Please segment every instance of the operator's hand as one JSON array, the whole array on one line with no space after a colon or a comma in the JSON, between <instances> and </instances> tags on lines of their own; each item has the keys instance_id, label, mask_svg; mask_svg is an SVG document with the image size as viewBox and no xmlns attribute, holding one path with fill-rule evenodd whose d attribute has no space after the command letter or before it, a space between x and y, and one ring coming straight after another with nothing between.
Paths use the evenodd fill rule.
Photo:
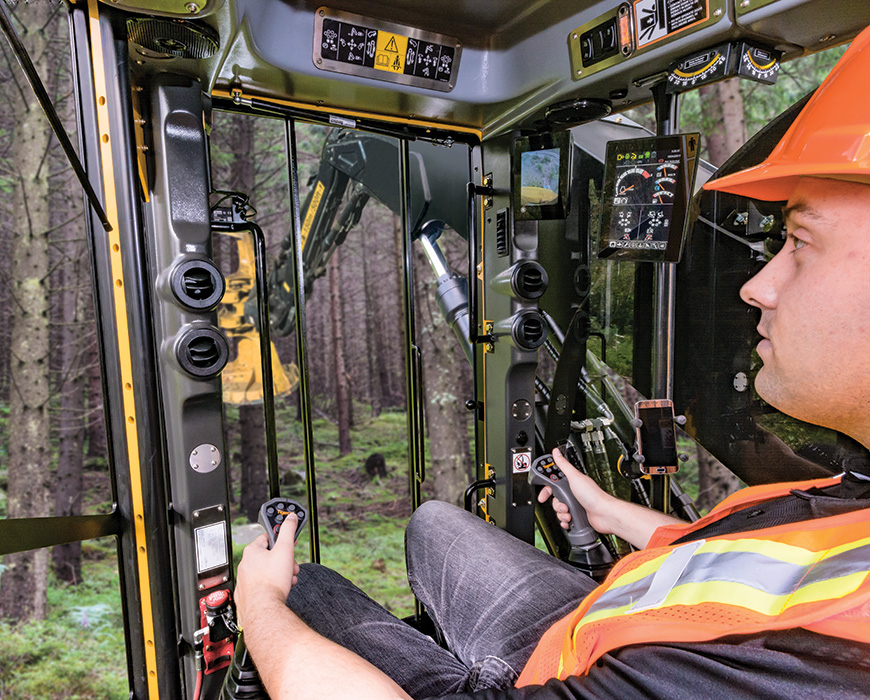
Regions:
<instances>
[{"instance_id":1,"label":"operator's hand","mask_svg":"<svg viewBox=\"0 0 870 700\"><path fill-rule=\"evenodd\" d=\"M596 482L573 466L558 450L554 449L552 453L555 463L565 475L567 479L572 492L586 511L590 525L598 532L604 534L612 534L607 523L608 519L608 514L613 502L618 500L608 494L599 487ZM568 506L557 498L553 497L552 506L563 528L568 530L571 520L571 516L568 510ZM544 503L553 494L549 486L544 486L538 496L539 502Z\"/></svg>"},{"instance_id":2,"label":"operator's hand","mask_svg":"<svg viewBox=\"0 0 870 700\"><path fill-rule=\"evenodd\" d=\"M295 531L298 524L296 514L290 513L279 531L276 542L272 550L267 550L268 542L265 534L261 535L245 548L238 570L237 584L235 591L237 607L240 621L244 624L245 609L251 610L258 600L267 600L278 599L283 604L290 590L297 582L299 567L295 560L294 549Z\"/></svg>"}]
</instances>

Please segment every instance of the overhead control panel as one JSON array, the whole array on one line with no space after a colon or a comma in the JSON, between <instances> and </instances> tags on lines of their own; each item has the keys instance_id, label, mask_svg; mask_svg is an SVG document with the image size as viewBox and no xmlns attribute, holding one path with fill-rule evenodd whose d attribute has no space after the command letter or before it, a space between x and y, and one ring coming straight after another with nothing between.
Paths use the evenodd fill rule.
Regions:
<instances>
[{"instance_id":1,"label":"overhead control panel","mask_svg":"<svg viewBox=\"0 0 870 700\"><path fill-rule=\"evenodd\" d=\"M572 77L575 81L631 58L678 37L707 27L719 21L725 14L725 0L630 0L569 33L568 40Z\"/></svg>"},{"instance_id":2,"label":"overhead control panel","mask_svg":"<svg viewBox=\"0 0 870 700\"><path fill-rule=\"evenodd\" d=\"M313 47L313 60L316 67L322 70L448 92L455 86L461 53L461 43L454 38L355 14L322 7L316 11Z\"/></svg>"}]
</instances>

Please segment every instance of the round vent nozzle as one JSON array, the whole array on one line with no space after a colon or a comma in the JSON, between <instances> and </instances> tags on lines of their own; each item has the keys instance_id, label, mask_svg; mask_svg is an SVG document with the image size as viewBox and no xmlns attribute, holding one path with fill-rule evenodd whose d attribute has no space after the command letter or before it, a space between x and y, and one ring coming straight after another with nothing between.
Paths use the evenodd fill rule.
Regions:
<instances>
[{"instance_id":1,"label":"round vent nozzle","mask_svg":"<svg viewBox=\"0 0 870 700\"><path fill-rule=\"evenodd\" d=\"M511 285L514 292L518 297L529 300L535 300L541 297L547 289L548 283L548 276L544 268L537 261L524 261L515 266L511 281Z\"/></svg>"},{"instance_id":2,"label":"round vent nozzle","mask_svg":"<svg viewBox=\"0 0 870 700\"><path fill-rule=\"evenodd\" d=\"M201 311L213 308L222 299L225 289L225 281L223 276L216 266L208 259L195 259L185 261L177 265L173 270L170 277L170 284L174 295L182 305L192 310Z\"/></svg>"},{"instance_id":3,"label":"round vent nozzle","mask_svg":"<svg viewBox=\"0 0 870 700\"><path fill-rule=\"evenodd\" d=\"M545 342L547 335L547 326L546 321L542 314L538 311L530 310L517 315L514 321L511 334L514 343L519 349L531 351L537 349Z\"/></svg>"},{"instance_id":4,"label":"round vent nozzle","mask_svg":"<svg viewBox=\"0 0 870 700\"><path fill-rule=\"evenodd\" d=\"M219 36L216 31L206 24L189 20L177 20L161 18L135 18L127 21L128 38L134 43L150 51L188 59L202 59L212 57L219 45Z\"/></svg>"},{"instance_id":5,"label":"round vent nozzle","mask_svg":"<svg viewBox=\"0 0 870 700\"><path fill-rule=\"evenodd\" d=\"M188 373L197 378L210 378L219 374L226 364L229 356L229 349L226 339L216 328L206 326L189 329L180 336L176 348L176 355L180 365Z\"/></svg>"}]
</instances>

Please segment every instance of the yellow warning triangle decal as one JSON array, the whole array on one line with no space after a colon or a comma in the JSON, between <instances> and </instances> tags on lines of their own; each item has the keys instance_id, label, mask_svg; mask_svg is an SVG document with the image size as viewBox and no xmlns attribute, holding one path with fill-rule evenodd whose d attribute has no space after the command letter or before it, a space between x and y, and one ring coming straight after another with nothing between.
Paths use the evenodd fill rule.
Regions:
<instances>
[{"instance_id":1,"label":"yellow warning triangle decal","mask_svg":"<svg viewBox=\"0 0 870 700\"><path fill-rule=\"evenodd\" d=\"M390 40L384 50L384 51L398 53L398 48L395 39L395 37L391 37Z\"/></svg>"}]
</instances>

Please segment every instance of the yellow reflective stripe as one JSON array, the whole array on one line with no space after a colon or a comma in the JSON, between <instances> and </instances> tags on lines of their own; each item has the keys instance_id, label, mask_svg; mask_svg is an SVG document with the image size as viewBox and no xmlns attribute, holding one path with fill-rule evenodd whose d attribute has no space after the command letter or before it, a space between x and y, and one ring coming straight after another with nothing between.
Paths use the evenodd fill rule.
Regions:
<instances>
[{"instance_id":1,"label":"yellow reflective stripe","mask_svg":"<svg viewBox=\"0 0 870 700\"><path fill-rule=\"evenodd\" d=\"M793 592L779 594L770 593L750 585L733 581L708 581L677 584L657 607L719 603L740 607L771 616L782 614L786 610L797 605L842 597L855 591L868 575L869 571L856 571L837 577L798 586ZM842 544L823 552L815 552L792 545L766 540L721 540L709 541L699 548L695 554L723 554L746 553L755 557L764 556L777 563L784 563L806 568L808 573L815 566L838 555L870 544L869 538ZM662 555L619 577L607 590L605 595L653 574L658 565L668 565L662 562L671 552ZM625 604L586 612L573 634L575 640L581 628L599 620L633 613L632 608L637 599L633 598ZM763 567L757 569L760 576Z\"/></svg>"},{"instance_id":2,"label":"yellow reflective stripe","mask_svg":"<svg viewBox=\"0 0 870 700\"><path fill-rule=\"evenodd\" d=\"M751 539L741 539L737 540L708 540L695 554L714 553L738 553L742 552L761 555L787 563L806 566L819 558L819 553L797 546L769 540Z\"/></svg>"},{"instance_id":3,"label":"yellow reflective stripe","mask_svg":"<svg viewBox=\"0 0 870 700\"><path fill-rule=\"evenodd\" d=\"M607 590L611 591L636 582L655 573L669 556L673 550L668 550L661 555L619 576L613 583L609 585Z\"/></svg>"},{"instance_id":4,"label":"yellow reflective stripe","mask_svg":"<svg viewBox=\"0 0 870 700\"><path fill-rule=\"evenodd\" d=\"M825 558L829 557L860 547L870 545L870 537L867 537L854 542L849 542L832 548L826 553Z\"/></svg>"},{"instance_id":5,"label":"yellow reflective stripe","mask_svg":"<svg viewBox=\"0 0 870 700\"><path fill-rule=\"evenodd\" d=\"M864 571L858 571L840 577L816 582L800 587L791 597L786 607L788 608L807 603L817 602L826 599L841 598L852 593L858 589L867 577L870 572Z\"/></svg>"}]
</instances>

